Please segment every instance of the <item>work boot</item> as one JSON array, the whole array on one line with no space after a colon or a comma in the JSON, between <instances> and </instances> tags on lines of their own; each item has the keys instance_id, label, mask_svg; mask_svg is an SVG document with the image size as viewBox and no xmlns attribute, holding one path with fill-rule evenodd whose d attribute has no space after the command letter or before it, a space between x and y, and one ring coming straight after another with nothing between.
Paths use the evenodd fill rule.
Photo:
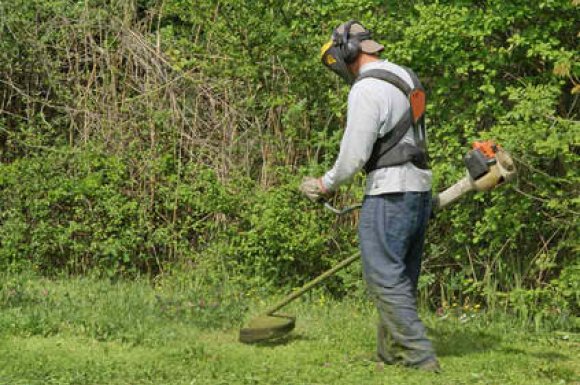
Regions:
<instances>
[{"instance_id":1,"label":"work boot","mask_svg":"<svg viewBox=\"0 0 580 385\"><path fill-rule=\"evenodd\" d=\"M431 358L425 361L412 367L417 369L419 370L436 373L441 373L442 370L438 361L436 358Z\"/></svg>"}]
</instances>

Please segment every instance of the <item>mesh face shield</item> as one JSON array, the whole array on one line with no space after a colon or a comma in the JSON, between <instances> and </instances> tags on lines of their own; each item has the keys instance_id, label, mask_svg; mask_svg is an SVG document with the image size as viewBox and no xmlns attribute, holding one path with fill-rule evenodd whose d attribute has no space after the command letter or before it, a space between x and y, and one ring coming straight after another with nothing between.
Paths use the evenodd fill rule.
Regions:
<instances>
[{"instance_id":1,"label":"mesh face shield","mask_svg":"<svg viewBox=\"0 0 580 385\"><path fill-rule=\"evenodd\" d=\"M340 47L336 44L334 40L329 40L321 49L321 59L323 64L347 82L347 84L352 85L355 79L354 74L349 70L341 52Z\"/></svg>"}]
</instances>

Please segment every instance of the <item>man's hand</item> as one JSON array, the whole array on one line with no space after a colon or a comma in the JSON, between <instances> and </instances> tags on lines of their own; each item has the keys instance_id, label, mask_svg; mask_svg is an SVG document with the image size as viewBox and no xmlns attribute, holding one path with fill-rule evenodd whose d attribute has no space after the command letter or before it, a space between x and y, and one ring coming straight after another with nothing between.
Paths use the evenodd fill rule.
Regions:
<instances>
[{"instance_id":1,"label":"man's hand","mask_svg":"<svg viewBox=\"0 0 580 385\"><path fill-rule=\"evenodd\" d=\"M312 201L316 203L320 202L329 198L330 194L325 188L322 182L321 178L305 177L302 182L299 189L302 193Z\"/></svg>"}]
</instances>

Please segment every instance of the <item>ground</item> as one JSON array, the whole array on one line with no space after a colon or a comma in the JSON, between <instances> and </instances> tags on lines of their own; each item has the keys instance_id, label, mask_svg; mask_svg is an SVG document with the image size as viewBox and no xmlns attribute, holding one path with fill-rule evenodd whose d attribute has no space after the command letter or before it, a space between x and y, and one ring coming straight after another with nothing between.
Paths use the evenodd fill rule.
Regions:
<instances>
[{"instance_id":1,"label":"ground","mask_svg":"<svg viewBox=\"0 0 580 385\"><path fill-rule=\"evenodd\" d=\"M443 369L443 374L426 373L399 367L378 365L365 359L374 349L374 310L366 301L317 301L312 299L289 306L285 311L297 316L297 327L287 338L276 343L246 346L237 341L240 324L266 306L268 301L254 303L249 307L243 302L206 303L177 291L138 282L113 284L99 280L62 279L54 281L19 276L2 278L0 294L0 384L212 384L336 385L341 384L527 384L580 384L580 335L568 331L530 332L505 320L495 322L477 314L472 317L438 316L427 312L423 316L433 338Z\"/></svg>"}]
</instances>

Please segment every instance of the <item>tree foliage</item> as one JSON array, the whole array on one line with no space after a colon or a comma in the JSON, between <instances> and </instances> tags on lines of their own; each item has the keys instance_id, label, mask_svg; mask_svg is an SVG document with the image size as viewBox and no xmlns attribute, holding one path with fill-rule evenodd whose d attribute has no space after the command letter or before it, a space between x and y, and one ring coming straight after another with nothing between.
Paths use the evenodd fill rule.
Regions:
<instances>
[{"instance_id":1,"label":"tree foliage","mask_svg":"<svg viewBox=\"0 0 580 385\"><path fill-rule=\"evenodd\" d=\"M119 1L17 0L0 4L0 263L3 268L23 266L25 261L45 271L65 268L77 272L99 266L111 274L128 271L158 272L168 264L217 256L218 262L272 284L296 284L355 250L354 217L337 220L300 200L294 188L301 175L322 173L334 161L345 120L347 88L321 66L317 51L338 23L356 18L374 31L374 38L386 44L384 58L414 68L428 88L428 127L436 190L450 184L465 173L460 159L474 139L493 138L514 155L520 173L512 186L468 199L437 217L430 229L422 293L442 301L486 299L489 304L502 302L492 293L525 291L557 294L545 309L578 308L578 292L571 283L578 278L578 156L580 139L578 96L580 89L577 38L578 3L570 0L514 1L297 1L141 0ZM361 177L352 188L344 188L337 205L360 200Z\"/></svg>"}]
</instances>

